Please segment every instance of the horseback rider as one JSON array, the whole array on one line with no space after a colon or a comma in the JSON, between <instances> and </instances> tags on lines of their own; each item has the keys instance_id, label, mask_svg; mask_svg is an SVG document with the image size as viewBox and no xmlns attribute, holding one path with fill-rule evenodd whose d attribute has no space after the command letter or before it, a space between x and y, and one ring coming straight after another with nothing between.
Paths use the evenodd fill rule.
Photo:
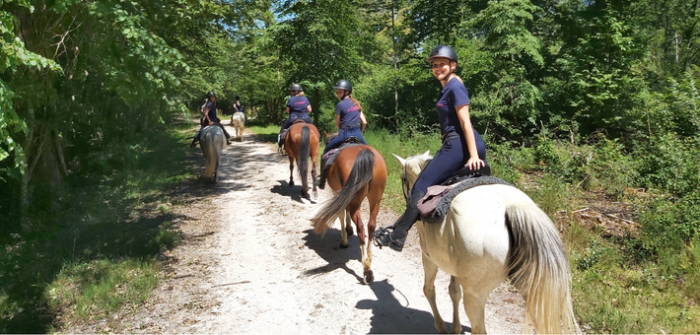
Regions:
<instances>
[{"instance_id":1,"label":"horseback rider","mask_svg":"<svg viewBox=\"0 0 700 335\"><path fill-rule=\"evenodd\" d=\"M216 125L220 127L223 131L226 138L227 144L231 144L229 140L230 136L224 126L220 122L220 120L217 116L216 111L216 104L215 102L216 98L215 93L211 91L207 93L207 101L204 107L204 114L200 122L201 126L199 131L195 135L191 143L190 147L195 147L200 138L201 130L209 125Z\"/></svg>"},{"instance_id":2,"label":"horseback rider","mask_svg":"<svg viewBox=\"0 0 700 335\"><path fill-rule=\"evenodd\" d=\"M247 123L247 116L244 111L244 105L240 102L240 98L239 96L235 96L235 102L232 106L234 109L234 113L237 112L242 112L245 118L245 122Z\"/></svg>"},{"instance_id":3,"label":"horseback rider","mask_svg":"<svg viewBox=\"0 0 700 335\"><path fill-rule=\"evenodd\" d=\"M417 208L418 201L425 195L429 186L443 183L456 172L466 166L476 172L487 166L485 145L481 137L471 124L469 112L469 99L468 92L461 79L454 72L457 66L458 58L454 50L450 46L441 45L433 49L428 59L430 63L434 77L439 80L442 86L436 102L436 107L442 135L442 146L420 175L413 186L405 212L392 226L379 228L374 235L377 245L389 246L396 251L402 251L409 230L421 214Z\"/></svg>"},{"instance_id":4,"label":"horseback rider","mask_svg":"<svg viewBox=\"0 0 700 335\"><path fill-rule=\"evenodd\" d=\"M335 115L335 125L339 130L337 136L329 141L326 146L323 153L324 154L330 150L339 147L348 137L357 137L363 144L367 144L362 135L367 125L366 119L359 102L351 96L352 92L352 85L348 80L342 79L337 82L334 87L336 91L336 96L340 101L336 106Z\"/></svg>"},{"instance_id":5,"label":"horseback rider","mask_svg":"<svg viewBox=\"0 0 700 335\"><path fill-rule=\"evenodd\" d=\"M290 96L286 106L286 111L289 116L280 130L280 134L278 138L278 146L281 147L284 140L283 131L291 127L294 122L298 120L302 120L307 123L312 123L309 113L311 113L312 109L308 99L301 94L303 91L301 84L294 83L289 86Z\"/></svg>"}]
</instances>

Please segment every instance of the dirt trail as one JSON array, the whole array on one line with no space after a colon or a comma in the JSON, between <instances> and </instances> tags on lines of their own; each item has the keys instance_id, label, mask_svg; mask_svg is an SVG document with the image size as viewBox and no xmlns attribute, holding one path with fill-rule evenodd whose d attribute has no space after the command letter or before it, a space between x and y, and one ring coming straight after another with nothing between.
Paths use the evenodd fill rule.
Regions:
<instances>
[{"instance_id":1,"label":"dirt trail","mask_svg":"<svg viewBox=\"0 0 700 335\"><path fill-rule=\"evenodd\" d=\"M249 134L244 142L235 142L226 148L220 171L220 183L211 199L199 204L201 216L179 223L184 235L184 242L174 250L162 256L167 274L146 306L131 317L124 317L120 331L155 333L159 332L210 333L288 333L292 334L325 333L349 334L362 333L436 333L430 308L422 292L423 276L418 242L413 229L407 246L401 254L386 248L373 250L374 284L362 285L359 243L356 236L350 236L350 249L338 249L340 234L338 222L324 237L314 234L308 220L319 206L300 199L300 186L288 186L288 158L275 152L276 146ZM522 333L524 320L523 301L514 289L504 284L491 294L486 311L486 326L490 333ZM436 283L440 311L446 321L451 322L452 309L448 291L449 277L441 272ZM384 208L379 215L379 226L390 224L397 216ZM461 307L462 332L469 332L469 321ZM321 199L327 199L332 194L327 190L319 192ZM368 219L365 205L363 219Z\"/></svg>"}]
</instances>

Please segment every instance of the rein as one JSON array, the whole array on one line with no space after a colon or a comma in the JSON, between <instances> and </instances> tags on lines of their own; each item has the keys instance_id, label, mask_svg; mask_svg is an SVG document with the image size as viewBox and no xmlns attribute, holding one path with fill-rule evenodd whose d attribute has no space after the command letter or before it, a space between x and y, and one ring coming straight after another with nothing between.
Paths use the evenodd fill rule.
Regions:
<instances>
[{"instance_id":1,"label":"rein","mask_svg":"<svg viewBox=\"0 0 700 335\"><path fill-rule=\"evenodd\" d=\"M411 190L408 185L408 181L406 175L406 173L405 162L402 168L401 183L402 181L402 189L405 200L408 204L411 191Z\"/></svg>"}]
</instances>

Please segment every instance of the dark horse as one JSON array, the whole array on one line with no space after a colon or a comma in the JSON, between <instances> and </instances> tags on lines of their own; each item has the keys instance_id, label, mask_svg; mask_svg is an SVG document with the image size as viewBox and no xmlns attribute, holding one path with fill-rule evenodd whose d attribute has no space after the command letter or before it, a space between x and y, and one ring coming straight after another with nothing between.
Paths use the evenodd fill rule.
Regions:
<instances>
[{"instance_id":1,"label":"dark horse","mask_svg":"<svg viewBox=\"0 0 700 335\"><path fill-rule=\"evenodd\" d=\"M374 277L371 268L371 249L373 234L376 228L376 220L387 179L387 171L385 162L379 151L368 145L359 145L346 148L341 151L328 169L326 178L328 184L335 194L315 215L311 220L314 224L314 232L323 234L334 222L337 216L341 221L341 248L348 248L348 234L352 234L350 219L355 222L359 240L361 244L362 262L364 269L364 278L366 283L373 283ZM367 227L368 238L366 239L365 230L361 217L361 204L366 197L370 207L370 217Z\"/></svg>"},{"instance_id":2,"label":"dark horse","mask_svg":"<svg viewBox=\"0 0 700 335\"><path fill-rule=\"evenodd\" d=\"M316 169L319 146L320 138L320 134L317 128L312 124L301 122L297 122L290 127L285 139L284 146L285 150L288 154L290 165L290 178L289 185L293 187L294 183L293 179L294 161L296 160L299 171L302 184L302 197L311 200L309 195L308 174L308 163L311 158L312 164L313 199L317 199L318 195L316 183Z\"/></svg>"}]
</instances>

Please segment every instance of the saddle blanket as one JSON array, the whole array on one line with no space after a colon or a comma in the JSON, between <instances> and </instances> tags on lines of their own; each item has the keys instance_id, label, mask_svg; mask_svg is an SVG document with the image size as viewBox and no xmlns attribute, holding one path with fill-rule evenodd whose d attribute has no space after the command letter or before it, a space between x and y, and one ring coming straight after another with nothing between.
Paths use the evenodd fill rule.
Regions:
<instances>
[{"instance_id":1,"label":"saddle blanket","mask_svg":"<svg viewBox=\"0 0 700 335\"><path fill-rule=\"evenodd\" d=\"M513 186L502 179L487 175L481 175L463 179L456 183L449 185L435 185L428 187L426 195L418 201L417 207L421 215L421 219L426 223L438 223L442 222L450 207L452 200L460 193L478 186L499 184Z\"/></svg>"}]
</instances>

